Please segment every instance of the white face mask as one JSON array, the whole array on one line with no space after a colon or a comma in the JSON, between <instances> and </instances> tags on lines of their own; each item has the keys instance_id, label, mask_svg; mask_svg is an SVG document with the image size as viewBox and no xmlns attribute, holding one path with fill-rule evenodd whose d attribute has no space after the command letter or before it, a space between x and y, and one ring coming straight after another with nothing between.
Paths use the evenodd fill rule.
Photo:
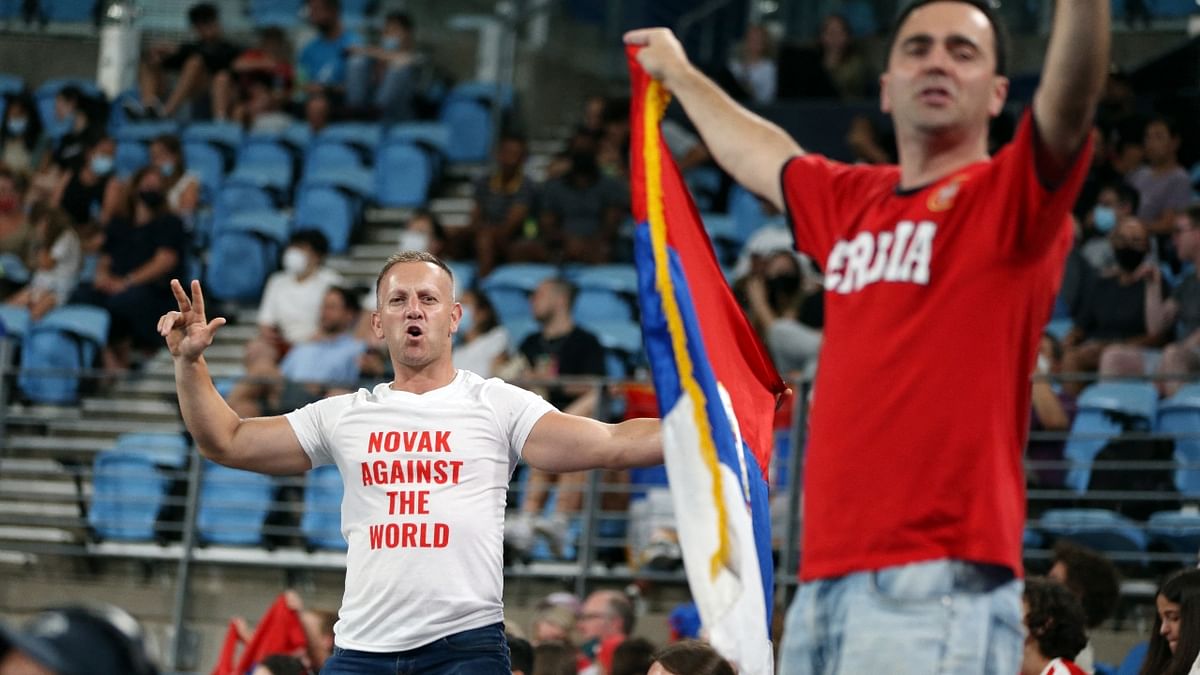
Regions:
<instances>
[{"instance_id":1,"label":"white face mask","mask_svg":"<svg viewBox=\"0 0 1200 675\"><path fill-rule=\"evenodd\" d=\"M429 235L423 232L407 230L402 230L399 234L398 244L401 251L419 251L423 252L428 250L430 239Z\"/></svg>"},{"instance_id":2,"label":"white face mask","mask_svg":"<svg viewBox=\"0 0 1200 675\"><path fill-rule=\"evenodd\" d=\"M298 276L304 272L308 265L308 256L302 251L296 248L289 248L285 250L282 260L282 266L285 271L293 275Z\"/></svg>"}]
</instances>

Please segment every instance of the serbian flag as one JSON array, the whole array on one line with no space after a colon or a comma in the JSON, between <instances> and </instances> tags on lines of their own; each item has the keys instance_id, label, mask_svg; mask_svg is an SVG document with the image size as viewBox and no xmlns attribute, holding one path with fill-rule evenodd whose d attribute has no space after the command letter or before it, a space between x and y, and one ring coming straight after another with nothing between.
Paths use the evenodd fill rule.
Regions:
<instances>
[{"instance_id":1,"label":"serbian flag","mask_svg":"<svg viewBox=\"0 0 1200 675\"><path fill-rule=\"evenodd\" d=\"M711 644L746 675L768 675L774 670L769 636L773 583L767 484L767 473L772 445L772 423L778 397L787 389L730 290L689 193L660 133L660 124L669 94L646 74L636 60L636 46L626 48L632 83L631 140L631 182L636 229L635 246L643 335L659 405L666 467L689 585Z\"/></svg>"}]
</instances>

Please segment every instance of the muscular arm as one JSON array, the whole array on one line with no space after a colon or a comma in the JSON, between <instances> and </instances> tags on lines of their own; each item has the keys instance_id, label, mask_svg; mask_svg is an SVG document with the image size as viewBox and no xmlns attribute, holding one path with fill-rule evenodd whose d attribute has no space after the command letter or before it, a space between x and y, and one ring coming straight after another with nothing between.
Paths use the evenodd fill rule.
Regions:
<instances>
[{"instance_id":1,"label":"muscular arm","mask_svg":"<svg viewBox=\"0 0 1200 675\"><path fill-rule=\"evenodd\" d=\"M799 145L779 127L739 105L689 62L678 41L667 28L633 30L625 35L625 43L643 47L638 54L638 60L651 76L660 81L681 104L716 162L739 183L783 210L783 198L779 178L783 165L789 158L804 153Z\"/></svg>"},{"instance_id":2,"label":"muscular arm","mask_svg":"<svg viewBox=\"0 0 1200 675\"><path fill-rule=\"evenodd\" d=\"M555 411L546 414L537 422L527 438L522 453L528 464L534 468L557 473L599 468L617 469L657 465L663 463L663 455L659 419L636 419L614 424L607 424L591 419Z\"/></svg>"},{"instance_id":3,"label":"muscular arm","mask_svg":"<svg viewBox=\"0 0 1200 675\"><path fill-rule=\"evenodd\" d=\"M1058 0L1041 80L1034 101L1034 114L1044 151L1039 158L1039 171L1043 180L1053 185L1063 178L1072 158L1090 133L1095 107L1103 87L1109 60L1110 31L1109 0Z\"/></svg>"}]
</instances>

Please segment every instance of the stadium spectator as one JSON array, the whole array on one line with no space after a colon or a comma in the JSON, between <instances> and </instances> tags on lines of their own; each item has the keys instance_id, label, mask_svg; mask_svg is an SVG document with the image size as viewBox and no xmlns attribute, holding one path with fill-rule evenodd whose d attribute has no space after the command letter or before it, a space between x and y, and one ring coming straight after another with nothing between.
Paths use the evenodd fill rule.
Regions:
<instances>
[{"instance_id":1,"label":"stadium spectator","mask_svg":"<svg viewBox=\"0 0 1200 675\"><path fill-rule=\"evenodd\" d=\"M469 370L485 378L490 378L497 363L502 360L509 347L509 337L506 328L499 322L492 304L482 292L468 289L459 299L463 312L457 335L460 340L454 351L454 363L456 368Z\"/></svg>"},{"instance_id":2,"label":"stadium spectator","mask_svg":"<svg viewBox=\"0 0 1200 675\"><path fill-rule=\"evenodd\" d=\"M105 228L104 242L94 280L78 289L74 301L97 305L108 310L112 320L104 360L105 369L111 372L125 371L131 364L134 350L148 354L161 345L154 319L168 311L173 301L169 288L170 279L181 276L187 249L187 237L180 219L169 212L166 203L165 182L155 167L143 167L130 179L123 216L112 219Z\"/></svg>"},{"instance_id":3,"label":"stadium spectator","mask_svg":"<svg viewBox=\"0 0 1200 675\"><path fill-rule=\"evenodd\" d=\"M614 651L611 667L607 670L607 675L646 675L653 664L653 656L656 649L654 645L646 639L637 637L624 640Z\"/></svg>"},{"instance_id":4,"label":"stadium spectator","mask_svg":"<svg viewBox=\"0 0 1200 675\"><path fill-rule=\"evenodd\" d=\"M304 103L304 123L308 125L308 130L314 137L318 134L333 121L333 102L325 91L311 91Z\"/></svg>"},{"instance_id":5,"label":"stadium spectator","mask_svg":"<svg viewBox=\"0 0 1200 675\"><path fill-rule=\"evenodd\" d=\"M363 44L362 38L355 32L344 27L340 16L341 8L340 0L307 0L308 21L318 34L302 47L298 60L297 77L306 92L311 95L321 91L344 95L348 62L351 57L350 50Z\"/></svg>"},{"instance_id":6,"label":"stadium spectator","mask_svg":"<svg viewBox=\"0 0 1200 675\"><path fill-rule=\"evenodd\" d=\"M712 647L707 643L697 640L688 639L677 642L660 649L654 656L654 663L647 675L736 675L733 667Z\"/></svg>"},{"instance_id":7,"label":"stadium spectator","mask_svg":"<svg viewBox=\"0 0 1200 675\"><path fill-rule=\"evenodd\" d=\"M33 233L25 207L25 198L28 182L6 166L0 165L0 253L11 253L24 261L28 256Z\"/></svg>"},{"instance_id":8,"label":"stadium spectator","mask_svg":"<svg viewBox=\"0 0 1200 675\"><path fill-rule=\"evenodd\" d=\"M343 284L341 274L323 265L329 249L325 235L316 230L300 230L292 235L282 257L282 270L273 273L267 280L257 316L259 335L245 346L247 370L258 367L252 363L263 358L275 364L291 346L308 340L317 331L321 304L326 290L330 287Z\"/></svg>"},{"instance_id":9,"label":"stadium spectator","mask_svg":"<svg viewBox=\"0 0 1200 675\"><path fill-rule=\"evenodd\" d=\"M531 626L531 642L536 645L548 642L570 642L576 623L576 615L571 609L561 606L550 606L538 610L535 614Z\"/></svg>"},{"instance_id":10,"label":"stadium spectator","mask_svg":"<svg viewBox=\"0 0 1200 675\"><path fill-rule=\"evenodd\" d=\"M523 137L509 134L502 136L496 145L493 172L478 179L474 186L474 199L468 229L479 277L484 277L498 264L514 261L545 260L548 254L544 243L525 236L526 225L532 216L536 197L536 187L524 170L528 145ZM535 250L527 254L521 249L531 247Z\"/></svg>"},{"instance_id":11,"label":"stadium spectator","mask_svg":"<svg viewBox=\"0 0 1200 675\"><path fill-rule=\"evenodd\" d=\"M595 153L598 167L603 175L617 180L623 191L627 188L629 160L630 127L629 116L630 103L628 97L620 97L606 101L603 130L599 137Z\"/></svg>"},{"instance_id":12,"label":"stadium spectator","mask_svg":"<svg viewBox=\"0 0 1200 675\"><path fill-rule=\"evenodd\" d=\"M427 58L418 50L415 35L415 25L410 15L403 12L390 12L386 17L378 46L359 45L350 47L348 51L353 55L366 57L352 60L349 65L347 75L347 104L355 112L377 115L387 122L397 122L412 119L415 115L415 104Z\"/></svg>"},{"instance_id":13,"label":"stadium spectator","mask_svg":"<svg viewBox=\"0 0 1200 675\"><path fill-rule=\"evenodd\" d=\"M237 123L252 133L281 134L291 126L295 119L283 110L283 105L273 93L269 84L261 80L251 79L242 93L242 98L233 115Z\"/></svg>"},{"instance_id":14,"label":"stadium spectator","mask_svg":"<svg viewBox=\"0 0 1200 675\"><path fill-rule=\"evenodd\" d=\"M1186 569L1175 573L1164 582L1155 597L1156 611L1146 656L1139 675L1186 675L1192 671L1200 653L1200 570Z\"/></svg>"},{"instance_id":15,"label":"stadium spectator","mask_svg":"<svg viewBox=\"0 0 1200 675\"><path fill-rule=\"evenodd\" d=\"M533 675L534 649L530 642L513 634L509 633L505 636L508 644L510 667L512 675Z\"/></svg>"},{"instance_id":16,"label":"stadium spectator","mask_svg":"<svg viewBox=\"0 0 1200 675\"><path fill-rule=\"evenodd\" d=\"M90 145L85 154L85 160L80 167L62 174L55 189L50 197L50 203L62 209L69 215L76 226L92 225L101 227L123 212L126 190L124 183L113 174L116 145L112 138L101 135Z\"/></svg>"},{"instance_id":17,"label":"stadium spectator","mask_svg":"<svg viewBox=\"0 0 1200 675\"><path fill-rule=\"evenodd\" d=\"M729 59L727 66L736 81L749 97L750 102L760 105L770 104L776 98L778 69L773 39L766 27L760 24L755 24L748 27L741 43L737 46L735 55Z\"/></svg>"},{"instance_id":18,"label":"stadium spectator","mask_svg":"<svg viewBox=\"0 0 1200 675\"><path fill-rule=\"evenodd\" d=\"M27 91L5 96L3 123L0 127L0 163L15 172L28 177L41 166L49 140L43 135L42 123L32 96Z\"/></svg>"},{"instance_id":19,"label":"stadium spectator","mask_svg":"<svg viewBox=\"0 0 1200 675\"><path fill-rule=\"evenodd\" d=\"M599 590L588 595L583 604L576 626L581 642L581 650L584 656L595 663L605 642L618 644L631 635L636 621L636 617L633 605L626 593L615 590Z\"/></svg>"},{"instance_id":20,"label":"stadium spectator","mask_svg":"<svg viewBox=\"0 0 1200 675\"><path fill-rule=\"evenodd\" d=\"M76 85L66 85L55 95L54 110L56 125L64 134L54 143L48 167L58 172L75 170L81 167L86 149L102 136L106 119L105 102L94 99L86 94Z\"/></svg>"},{"instance_id":21,"label":"stadium spectator","mask_svg":"<svg viewBox=\"0 0 1200 675\"><path fill-rule=\"evenodd\" d=\"M300 659L291 655L275 654L266 657L259 662L250 675L307 675L309 671Z\"/></svg>"},{"instance_id":22,"label":"stadium spectator","mask_svg":"<svg viewBox=\"0 0 1200 675\"><path fill-rule=\"evenodd\" d=\"M1145 150L1146 165L1139 167L1129 175L1128 180L1139 192L1140 200L1137 215L1153 234L1165 238L1170 236L1176 214L1187 208L1192 198L1191 182L1187 171L1179 164L1178 155L1181 139L1178 126L1174 121L1162 117L1153 119L1146 124L1143 141Z\"/></svg>"},{"instance_id":23,"label":"stadium spectator","mask_svg":"<svg viewBox=\"0 0 1200 675\"><path fill-rule=\"evenodd\" d=\"M1055 544L1053 563L1047 575L1052 580L1062 584L1074 594L1080 602L1086 619L1085 628L1090 631L1098 627L1115 613L1120 594L1120 580L1115 565L1103 555L1065 540L1060 540ZM1094 650L1090 641L1073 659L1077 666L1090 673L1095 670Z\"/></svg>"},{"instance_id":24,"label":"stadium spectator","mask_svg":"<svg viewBox=\"0 0 1200 675\"><path fill-rule=\"evenodd\" d=\"M820 30L818 49L821 61L821 65L839 97L845 100L866 98L872 90L874 84L873 77L861 47L854 37L852 29L845 17L839 14L830 14L823 19Z\"/></svg>"},{"instance_id":25,"label":"stadium spectator","mask_svg":"<svg viewBox=\"0 0 1200 675\"><path fill-rule=\"evenodd\" d=\"M278 366L264 359L255 361L228 396L229 406L245 418L276 414L293 410L330 395L355 389L359 376L359 359L366 346L352 334L358 318L358 297L346 289L333 285L324 294L320 310L318 331L310 338L291 347Z\"/></svg>"},{"instance_id":26,"label":"stadium spectator","mask_svg":"<svg viewBox=\"0 0 1200 675\"><path fill-rule=\"evenodd\" d=\"M164 134L155 138L149 145L149 156L151 164L157 168L164 178L168 209L186 222L193 218L200 201L200 179L196 174L187 170L181 144L178 137L170 134Z\"/></svg>"},{"instance_id":27,"label":"stadium spectator","mask_svg":"<svg viewBox=\"0 0 1200 675\"><path fill-rule=\"evenodd\" d=\"M205 1L191 6L188 11L188 22L195 39L175 46L159 45L147 49L143 55L139 70L140 101L126 106L127 112L134 118L156 118L173 117L185 105L193 105L192 112L219 119L226 118L235 95L230 69L242 50L224 37L218 7ZM168 94L167 72L179 72ZM202 111L196 106L205 106Z\"/></svg>"},{"instance_id":28,"label":"stadium spectator","mask_svg":"<svg viewBox=\"0 0 1200 675\"><path fill-rule=\"evenodd\" d=\"M563 279L553 278L542 281L530 299L531 311L541 330L526 337L519 347L518 369L508 374L509 378L523 375L532 379L551 380L564 376L605 375L604 350L594 335L575 324L572 315L576 291L575 287ZM583 473L553 474L531 468L519 513L508 520L505 541L520 555L528 555L532 547L535 533L546 537L555 556L562 556L567 542L569 518L581 510L586 477ZM594 416L597 397L594 388L584 385L550 387L546 399L557 408L575 415ZM557 481L558 489L554 514L548 518L541 515L549 496L550 488Z\"/></svg>"},{"instance_id":29,"label":"stadium spectator","mask_svg":"<svg viewBox=\"0 0 1200 675\"><path fill-rule=\"evenodd\" d=\"M569 644L558 642L547 642L534 647L532 674L537 675L577 675L577 665L575 651Z\"/></svg>"},{"instance_id":30,"label":"stadium spectator","mask_svg":"<svg viewBox=\"0 0 1200 675\"><path fill-rule=\"evenodd\" d=\"M159 672L149 651L145 635L139 622L125 610L109 605L72 605L40 611L20 630L0 625L0 673L7 675L155 675Z\"/></svg>"},{"instance_id":31,"label":"stadium spectator","mask_svg":"<svg viewBox=\"0 0 1200 675\"><path fill-rule=\"evenodd\" d=\"M565 176L547 181L543 187L540 218L540 232L551 251L560 250L562 261L596 264L610 262L619 224L626 200L622 186L615 180L603 175L600 171L595 153L577 152L571 157L571 167Z\"/></svg>"},{"instance_id":32,"label":"stadium spectator","mask_svg":"<svg viewBox=\"0 0 1200 675\"><path fill-rule=\"evenodd\" d=\"M1108 274L1113 272L1117 266L1110 236L1118 224L1134 216L1139 206L1139 196L1137 190L1123 180L1107 184L1101 187L1097 195L1095 205L1085 218L1083 233L1084 241L1080 247L1080 252L1092 269L1099 273Z\"/></svg>"},{"instance_id":33,"label":"stadium spectator","mask_svg":"<svg viewBox=\"0 0 1200 675\"><path fill-rule=\"evenodd\" d=\"M39 320L48 311L65 302L77 284L82 260L80 241L68 216L61 210L41 204L35 204L30 214L30 219L33 223L31 254L28 267L32 270L32 276L28 285L7 300L9 304L27 307L34 321Z\"/></svg>"},{"instance_id":34,"label":"stadium spectator","mask_svg":"<svg viewBox=\"0 0 1200 675\"><path fill-rule=\"evenodd\" d=\"M1082 650L1087 642L1084 611L1077 597L1063 585L1055 581L1038 578L1028 578L1026 582L1023 597L1025 618L1024 622L1027 629L1020 673L1024 675L1083 675L1087 672L1071 660Z\"/></svg>"},{"instance_id":35,"label":"stadium spectator","mask_svg":"<svg viewBox=\"0 0 1200 675\"><path fill-rule=\"evenodd\" d=\"M441 255L447 244L447 236L446 231L440 220L435 213L426 209L417 209L411 215L399 232L398 245L400 251L420 251Z\"/></svg>"},{"instance_id":36,"label":"stadium spectator","mask_svg":"<svg viewBox=\"0 0 1200 675\"><path fill-rule=\"evenodd\" d=\"M1158 374L1167 377L1157 382L1161 394L1165 397L1173 396L1186 382L1186 376L1200 371L1200 268L1200 207L1192 206L1176 217L1172 236L1174 247L1182 261L1193 264L1193 269L1184 276L1166 299L1164 297L1162 273L1158 267L1151 268L1146 296L1146 304L1149 322L1163 332L1168 332L1172 326L1177 328L1176 341L1165 346L1158 368Z\"/></svg>"},{"instance_id":37,"label":"stadium spectator","mask_svg":"<svg viewBox=\"0 0 1200 675\"><path fill-rule=\"evenodd\" d=\"M258 30L258 41L256 45L243 51L233 63L232 68L237 88L237 101L233 103L229 114L233 119L243 120L253 107L279 110L289 101L295 77L295 71L292 61L292 48L284 31L280 27L269 26Z\"/></svg>"},{"instance_id":38,"label":"stadium spectator","mask_svg":"<svg viewBox=\"0 0 1200 675\"><path fill-rule=\"evenodd\" d=\"M1064 435L1070 428L1076 409L1074 397L1060 388L1056 389L1051 378L1061 372L1061 367L1063 352L1061 344L1053 335L1046 333L1041 338L1035 374L1032 384L1031 409L1031 432L1050 432ZM1052 464L1063 462L1064 438L1036 438L1031 436L1026 448L1027 472L1027 484L1032 487L1047 489L1062 488L1066 469Z\"/></svg>"},{"instance_id":39,"label":"stadium spectator","mask_svg":"<svg viewBox=\"0 0 1200 675\"><path fill-rule=\"evenodd\" d=\"M758 261L744 281L744 287L752 323L770 351L777 369L786 376L805 373L811 374L815 369L822 339L821 320L812 315L814 305L818 305L821 292L819 282L805 277L800 262L795 254L787 251L778 251ZM805 316L807 307L809 316Z\"/></svg>"}]
</instances>

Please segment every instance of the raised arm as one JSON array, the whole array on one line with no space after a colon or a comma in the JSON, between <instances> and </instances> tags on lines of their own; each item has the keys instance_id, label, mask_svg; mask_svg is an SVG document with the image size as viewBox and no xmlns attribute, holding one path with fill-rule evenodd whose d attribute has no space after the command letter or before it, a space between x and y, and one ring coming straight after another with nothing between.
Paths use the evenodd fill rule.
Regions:
<instances>
[{"instance_id":1,"label":"raised arm","mask_svg":"<svg viewBox=\"0 0 1200 675\"><path fill-rule=\"evenodd\" d=\"M642 47L637 59L649 74L664 85L680 103L700 134L715 161L739 183L783 210L783 197L780 184L780 172L788 159L803 152L799 145L779 127L739 105L690 63L680 44L671 31L665 28L648 28L629 32L624 36L625 43Z\"/></svg>"},{"instance_id":2,"label":"raised arm","mask_svg":"<svg viewBox=\"0 0 1200 675\"><path fill-rule=\"evenodd\" d=\"M193 280L190 299L178 280L172 280L171 285L180 309L166 314L158 322L158 331L165 338L174 363L178 399L184 422L203 456L223 465L267 474L290 475L309 470L312 464L287 420L282 416L242 419L230 408L216 390L202 353L211 343L216 330L225 323L225 319L217 317L210 322L206 320L203 298L199 282Z\"/></svg>"},{"instance_id":3,"label":"raised arm","mask_svg":"<svg viewBox=\"0 0 1200 675\"><path fill-rule=\"evenodd\" d=\"M599 468L617 469L658 465L664 462L659 419L636 419L614 424L607 424L588 418L555 411L546 414L536 423L527 438L522 453L527 463L534 468L557 473Z\"/></svg>"},{"instance_id":4,"label":"raised arm","mask_svg":"<svg viewBox=\"0 0 1200 675\"><path fill-rule=\"evenodd\" d=\"M1082 145L1091 131L1094 112L1104 84L1109 63L1110 23L1109 0L1057 0L1041 81L1034 98L1034 114L1045 155L1039 158L1039 171L1044 181L1054 185L1063 177L1075 153Z\"/></svg>"}]
</instances>

